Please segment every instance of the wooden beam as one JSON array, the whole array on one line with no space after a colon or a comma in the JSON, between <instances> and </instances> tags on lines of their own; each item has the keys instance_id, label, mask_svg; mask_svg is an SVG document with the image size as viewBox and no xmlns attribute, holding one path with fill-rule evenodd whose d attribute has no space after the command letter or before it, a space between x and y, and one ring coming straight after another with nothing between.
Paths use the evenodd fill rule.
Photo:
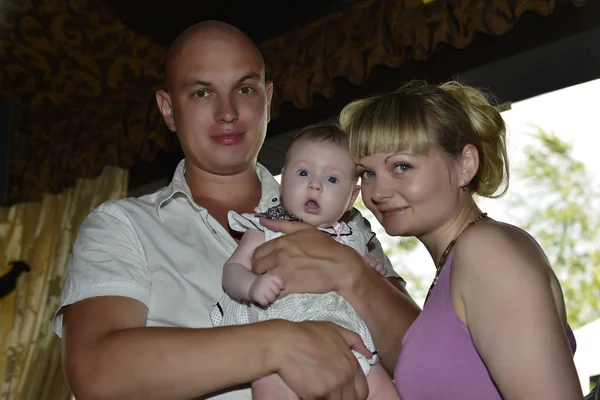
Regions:
<instances>
[{"instance_id":1,"label":"wooden beam","mask_svg":"<svg viewBox=\"0 0 600 400\"><path fill-rule=\"evenodd\" d=\"M376 67L366 82L360 86L354 86L345 79L341 78L335 80L335 95L328 99L319 95L314 96L314 105L307 109L297 109L290 103L281 104L279 116L269 123L268 136L274 136L337 115L346 104L356 98L383 91L388 91L406 82L416 79L437 83L447 81L457 74L530 49L600 26L600 1L591 1L584 7L574 7L571 2L563 2L559 1L554 12L549 16L545 17L529 14L524 16L514 29L499 37L478 34L470 45L461 51L447 45L441 46L429 59L419 62L409 59L399 68ZM523 100L523 98L516 98L511 101Z\"/></svg>"}]
</instances>

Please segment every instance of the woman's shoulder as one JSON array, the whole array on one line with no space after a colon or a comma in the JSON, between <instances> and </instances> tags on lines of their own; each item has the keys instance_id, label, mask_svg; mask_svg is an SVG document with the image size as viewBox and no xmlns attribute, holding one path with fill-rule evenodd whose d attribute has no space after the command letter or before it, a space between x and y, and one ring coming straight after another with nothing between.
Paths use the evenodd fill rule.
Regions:
<instances>
[{"instance_id":1,"label":"woman's shoulder","mask_svg":"<svg viewBox=\"0 0 600 400\"><path fill-rule=\"evenodd\" d=\"M461 247L482 246L492 249L505 246L510 248L515 247L515 249L527 249L543 253L541 246L533 236L523 229L514 225L507 223L490 219L479 223L466 230L457 244L457 249L461 243Z\"/></svg>"},{"instance_id":2,"label":"woman's shoulder","mask_svg":"<svg viewBox=\"0 0 600 400\"><path fill-rule=\"evenodd\" d=\"M456 244L452 262L453 282L459 290L463 298L479 298L482 293L494 293L511 294L511 299L518 302L527 300L522 296L530 298L537 295L542 296L550 289L558 312L562 322L566 325L566 317L562 292L559 282L543 250L536 240L527 232L513 225L495 221L484 221L468 229ZM479 292L478 296L473 296L474 291Z\"/></svg>"},{"instance_id":3,"label":"woman's shoulder","mask_svg":"<svg viewBox=\"0 0 600 400\"><path fill-rule=\"evenodd\" d=\"M547 272L550 267L549 262L542 248L532 235L517 226L494 220L488 220L481 222L465 231L461 238L457 242L454 249L453 262L459 268L466 268L489 269L491 274L509 272L514 269L513 273L518 273L521 268L531 268Z\"/></svg>"}]
</instances>

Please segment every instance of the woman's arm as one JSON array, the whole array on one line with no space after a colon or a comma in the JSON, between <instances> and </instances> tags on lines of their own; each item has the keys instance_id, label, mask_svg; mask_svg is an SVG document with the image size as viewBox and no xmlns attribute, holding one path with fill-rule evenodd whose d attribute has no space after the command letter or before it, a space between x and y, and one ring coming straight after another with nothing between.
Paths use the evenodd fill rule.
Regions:
<instances>
[{"instance_id":1,"label":"woman's arm","mask_svg":"<svg viewBox=\"0 0 600 400\"><path fill-rule=\"evenodd\" d=\"M397 286L381 276L366 264L360 255L350 247L339 243L319 230L307 224L280 220L261 220L262 224L270 229L287 233L283 237L267 242L255 250L253 258L253 271L259 274L268 271L283 277L287 284L284 294L293 293L323 293L333 290L338 291L355 309L368 326L382 359L382 363L389 373L392 373L399 351L402 338L421 310L406 293L401 284Z\"/></svg>"},{"instance_id":2,"label":"woman's arm","mask_svg":"<svg viewBox=\"0 0 600 400\"><path fill-rule=\"evenodd\" d=\"M541 250L531 238L513 228L481 223L464 234L454 251L452 285L456 289L453 294L453 303L459 315L463 313L460 308L460 303L464 303L464 317L475 345L503 397L509 399L579 400L583 397L565 331L566 326L559 316L564 306L562 297L553 293L551 283L555 278Z\"/></svg>"}]
</instances>

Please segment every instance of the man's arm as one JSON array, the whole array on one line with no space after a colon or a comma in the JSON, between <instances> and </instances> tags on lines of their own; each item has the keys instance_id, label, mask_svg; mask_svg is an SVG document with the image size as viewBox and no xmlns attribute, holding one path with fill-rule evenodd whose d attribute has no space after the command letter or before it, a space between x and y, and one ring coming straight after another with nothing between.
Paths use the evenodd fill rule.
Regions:
<instances>
[{"instance_id":1,"label":"man's arm","mask_svg":"<svg viewBox=\"0 0 600 400\"><path fill-rule=\"evenodd\" d=\"M406 281L401 277L387 277L386 280L391 283L394 287L407 296L412 299L406 288ZM414 304L418 307L418 305Z\"/></svg>"},{"instance_id":2,"label":"man's arm","mask_svg":"<svg viewBox=\"0 0 600 400\"><path fill-rule=\"evenodd\" d=\"M146 328L151 280L144 249L128 216L118 205L107 203L91 213L81 227L69 266L60 310L55 321L55 328L63 338L63 352L65 372L71 387L78 399L190 398L229 386L246 382L271 372L271 368L267 367L265 357L269 353L263 346L265 337L269 336L262 326L235 328L206 329ZM232 363L233 354L239 355L239 362Z\"/></svg>"},{"instance_id":3,"label":"man's arm","mask_svg":"<svg viewBox=\"0 0 600 400\"><path fill-rule=\"evenodd\" d=\"M160 328L146 327L147 309L142 303L129 298L112 296L86 299L66 307L63 311L63 359L66 376L77 399L146 399L189 398L252 381L273 372L273 366L268 363L272 326L270 330L268 324L206 329Z\"/></svg>"},{"instance_id":4,"label":"man's arm","mask_svg":"<svg viewBox=\"0 0 600 400\"><path fill-rule=\"evenodd\" d=\"M326 322L310 322L294 323L278 320L242 326L200 329L145 327L146 307L135 300L121 297L97 297L78 302L64 308L63 361L66 377L77 400L102 399L139 399L152 400L193 398L244 384L273 373L278 373L293 391L303 398L327 398L333 400L364 400L368 392L366 379L350 349L354 349L368 357L369 353L357 334Z\"/></svg>"},{"instance_id":5,"label":"man's arm","mask_svg":"<svg viewBox=\"0 0 600 400\"><path fill-rule=\"evenodd\" d=\"M262 245L253 254L253 271L260 274L268 271L283 277L286 282L285 294L292 293L323 293L333 290L338 291L355 309L368 326L381 357L383 366L391 374L395 365L403 336L421 311L407 293L400 280L392 278L384 278L366 264L361 256L350 247L339 243L308 224L279 220L267 220L262 219L261 223L267 228L287 234Z\"/></svg>"},{"instance_id":6,"label":"man's arm","mask_svg":"<svg viewBox=\"0 0 600 400\"><path fill-rule=\"evenodd\" d=\"M110 204L99 207L82 224L69 266L59 312L53 321L55 330L63 339L63 363L67 379L78 400L101 399L163 399L192 398L246 383L272 373L278 373L295 392L307 398L329 396L333 399L364 399L366 395L366 380L349 348L368 354L358 335L326 323L307 322L298 324L282 321L273 321L247 326L199 329L146 327L151 283L143 247L125 213L117 206Z\"/></svg>"},{"instance_id":7,"label":"man's arm","mask_svg":"<svg viewBox=\"0 0 600 400\"><path fill-rule=\"evenodd\" d=\"M415 303L406 289L406 281L395 272L392 264L385 253L377 236L373 236L368 246L370 255L376 259L383 262L387 270L386 280L395 288L406 297L402 300L408 300L410 306L402 306L406 313L414 312L414 318L409 314L395 321L389 319L389 315L375 316L370 310L373 306L377 307L377 303L366 306L368 315L363 318L371 330L371 333L382 355L382 362L388 371L392 373L399 351L402 338L420 311L419 306ZM355 208L351 212L350 219L362 229L367 232L372 232L371 225L367 219ZM359 312L357 306L352 303L368 297L360 296L352 296L352 289L350 292L346 291L340 293ZM399 335L395 337L380 337L378 332L382 322L385 324L390 323L395 324L400 323L401 326L383 326L384 332L390 333L397 332ZM390 301L383 298L377 301ZM390 344L389 348L384 347L386 343ZM386 308L383 313L389 312ZM375 318L372 322L369 318ZM376 290L378 289L367 289L365 290ZM392 304L386 302L385 305Z\"/></svg>"},{"instance_id":8,"label":"man's arm","mask_svg":"<svg viewBox=\"0 0 600 400\"><path fill-rule=\"evenodd\" d=\"M375 271L362 263L357 269L358 273L349 285L340 288L339 293L351 304L367 325L378 349L382 364L389 374L392 374L396 363L404 335L420 313L420 309L409 295L400 279L392 277L384 279ZM354 263L358 264L360 258L359 258Z\"/></svg>"}]
</instances>

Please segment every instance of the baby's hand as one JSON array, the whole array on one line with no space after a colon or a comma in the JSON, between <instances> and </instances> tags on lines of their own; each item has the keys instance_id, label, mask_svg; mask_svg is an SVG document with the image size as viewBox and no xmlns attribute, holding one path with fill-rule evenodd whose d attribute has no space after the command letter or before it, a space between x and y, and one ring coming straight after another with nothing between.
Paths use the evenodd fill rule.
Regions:
<instances>
[{"instance_id":1,"label":"baby's hand","mask_svg":"<svg viewBox=\"0 0 600 400\"><path fill-rule=\"evenodd\" d=\"M381 275L385 277L387 274L387 270L383 262L377 260L367 253L363 258L367 264Z\"/></svg>"},{"instance_id":2,"label":"baby's hand","mask_svg":"<svg viewBox=\"0 0 600 400\"><path fill-rule=\"evenodd\" d=\"M280 292L285 289L285 283L281 277L270 273L266 273L256 278L249 289L249 296L252 301L264 307L274 302Z\"/></svg>"}]
</instances>

